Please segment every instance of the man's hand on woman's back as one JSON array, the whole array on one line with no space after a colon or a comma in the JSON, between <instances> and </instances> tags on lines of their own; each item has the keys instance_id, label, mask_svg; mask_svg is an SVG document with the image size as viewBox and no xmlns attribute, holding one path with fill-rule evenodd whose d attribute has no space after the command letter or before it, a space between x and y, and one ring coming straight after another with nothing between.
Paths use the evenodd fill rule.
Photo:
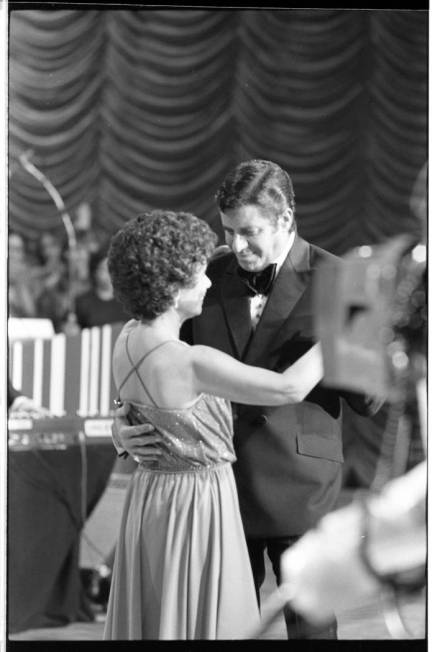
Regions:
<instances>
[{"instance_id":1,"label":"man's hand on woman's back","mask_svg":"<svg viewBox=\"0 0 435 652\"><path fill-rule=\"evenodd\" d=\"M162 452L158 444L162 442L163 438L155 429L153 425L149 423L143 423L136 425L130 425L127 417L129 409L129 404L125 403L115 411L112 427L112 439L118 454L126 452L137 462L146 461L151 461L159 458Z\"/></svg>"}]
</instances>

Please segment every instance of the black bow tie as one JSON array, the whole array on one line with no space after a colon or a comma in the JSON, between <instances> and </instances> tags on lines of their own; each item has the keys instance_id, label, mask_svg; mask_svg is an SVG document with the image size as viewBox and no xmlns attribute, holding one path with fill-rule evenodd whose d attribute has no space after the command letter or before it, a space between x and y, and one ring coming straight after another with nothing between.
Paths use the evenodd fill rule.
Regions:
<instances>
[{"instance_id":1,"label":"black bow tie","mask_svg":"<svg viewBox=\"0 0 435 652\"><path fill-rule=\"evenodd\" d=\"M254 296L258 294L268 295L270 291L276 275L276 264L270 264L263 270L255 272L256 271L248 271L238 266L238 272L239 276L247 287L251 295Z\"/></svg>"}]
</instances>

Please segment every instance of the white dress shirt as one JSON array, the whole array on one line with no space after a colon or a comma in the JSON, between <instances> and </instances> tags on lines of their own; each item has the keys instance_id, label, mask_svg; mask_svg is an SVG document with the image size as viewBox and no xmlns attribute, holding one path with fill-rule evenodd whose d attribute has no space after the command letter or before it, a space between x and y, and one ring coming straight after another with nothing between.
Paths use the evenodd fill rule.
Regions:
<instances>
[{"instance_id":1,"label":"white dress shirt","mask_svg":"<svg viewBox=\"0 0 435 652\"><path fill-rule=\"evenodd\" d=\"M250 306L251 322L253 329L255 329L259 321L268 299L268 296L262 294L258 294L250 298ZM293 244L295 237L295 232L293 231L290 235L289 241L281 254L272 264L276 264L276 273L274 282Z\"/></svg>"}]
</instances>

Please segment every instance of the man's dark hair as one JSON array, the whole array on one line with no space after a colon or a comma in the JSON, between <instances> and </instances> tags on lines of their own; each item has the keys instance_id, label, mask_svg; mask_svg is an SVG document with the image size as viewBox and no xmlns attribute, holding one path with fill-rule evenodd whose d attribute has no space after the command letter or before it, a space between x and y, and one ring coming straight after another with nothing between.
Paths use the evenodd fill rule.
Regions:
<instances>
[{"instance_id":1,"label":"man's dark hair","mask_svg":"<svg viewBox=\"0 0 435 652\"><path fill-rule=\"evenodd\" d=\"M288 206L294 213L295 209L295 200L293 186L290 176L277 164L266 160L254 159L241 163L228 173L216 194L215 198L220 211L224 213L229 210L236 209L250 204L259 206L267 211L276 219L285 212Z\"/></svg>"}]
</instances>

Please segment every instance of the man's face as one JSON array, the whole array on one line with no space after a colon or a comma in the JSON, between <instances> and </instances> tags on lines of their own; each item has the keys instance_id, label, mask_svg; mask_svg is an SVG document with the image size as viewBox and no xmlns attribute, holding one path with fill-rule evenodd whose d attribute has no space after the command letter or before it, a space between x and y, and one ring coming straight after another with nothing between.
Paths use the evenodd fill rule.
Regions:
<instances>
[{"instance_id":1,"label":"man's face","mask_svg":"<svg viewBox=\"0 0 435 652\"><path fill-rule=\"evenodd\" d=\"M293 214L290 208L274 223L268 215L267 210L260 206L252 204L229 210L225 213L221 213L221 221L225 234L226 244L230 246L242 268L249 271L260 271L275 260L283 251L288 241L290 226L293 220Z\"/></svg>"}]
</instances>

